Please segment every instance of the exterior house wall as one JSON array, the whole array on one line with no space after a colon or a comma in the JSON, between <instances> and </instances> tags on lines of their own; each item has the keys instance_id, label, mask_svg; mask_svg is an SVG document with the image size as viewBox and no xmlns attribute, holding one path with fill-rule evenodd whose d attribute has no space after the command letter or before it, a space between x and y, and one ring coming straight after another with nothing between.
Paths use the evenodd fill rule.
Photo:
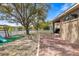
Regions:
<instances>
[{"instance_id":1,"label":"exterior house wall","mask_svg":"<svg viewBox=\"0 0 79 59\"><path fill-rule=\"evenodd\" d=\"M73 43L77 42L75 43L79 43L79 5L77 5L77 6L73 8L62 14L60 14L62 15L55 19L56 21L54 22L60 21L59 24L60 25L55 24L55 28L58 27L60 28L60 33L62 41L63 40L65 40L69 42Z\"/></svg>"},{"instance_id":2,"label":"exterior house wall","mask_svg":"<svg viewBox=\"0 0 79 59\"><path fill-rule=\"evenodd\" d=\"M55 28L60 28L60 22L56 22L58 23L55 23Z\"/></svg>"},{"instance_id":3,"label":"exterior house wall","mask_svg":"<svg viewBox=\"0 0 79 59\"><path fill-rule=\"evenodd\" d=\"M60 30L61 30L60 34L61 32L61 37L63 40L67 40L68 42L75 43L73 42L79 43L79 18L78 18L68 21L61 22L60 26L61 26Z\"/></svg>"}]
</instances>

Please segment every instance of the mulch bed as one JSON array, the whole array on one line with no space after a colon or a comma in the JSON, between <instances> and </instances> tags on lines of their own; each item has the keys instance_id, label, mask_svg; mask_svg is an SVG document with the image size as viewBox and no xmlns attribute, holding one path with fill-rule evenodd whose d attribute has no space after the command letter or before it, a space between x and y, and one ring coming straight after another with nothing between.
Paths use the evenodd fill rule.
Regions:
<instances>
[{"instance_id":1,"label":"mulch bed","mask_svg":"<svg viewBox=\"0 0 79 59\"><path fill-rule=\"evenodd\" d=\"M16 40L12 42L7 43L1 46L0 47L0 56L35 56L37 52L36 48L37 50L37 35L31 35L29 36L30 37L26 36L23 38Z\"/></svg>"}]
</instances>

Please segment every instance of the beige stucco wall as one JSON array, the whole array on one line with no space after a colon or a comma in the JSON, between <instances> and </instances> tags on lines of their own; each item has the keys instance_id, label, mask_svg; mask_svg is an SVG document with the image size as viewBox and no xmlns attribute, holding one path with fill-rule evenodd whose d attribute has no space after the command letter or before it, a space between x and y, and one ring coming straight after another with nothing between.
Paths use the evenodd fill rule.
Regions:
<instances>
[{"instance_id":1,"label":"beige stucco wall","mask_svg":"<svg viewBox=\"0 0 79 59\"><path fill-rule=\"evenodd\" d=\"M63 40L67 40L68 42L75 43L73 42L79 43L79 18L75 19L69 21L61 22L60 27L61 27L60 29L61 31L60 30L61 37Z\"/></svg>"},{"instance_id":2,"label":"beige stucco wall","mask_svg":"<svg viewBox=\"0 0 79 59\"><path fill-rule=\"evenodd\" d=\"M60 22L56 22L58 23L55 23L55 28L60 28Z\"/></svg>"}]
</instances>

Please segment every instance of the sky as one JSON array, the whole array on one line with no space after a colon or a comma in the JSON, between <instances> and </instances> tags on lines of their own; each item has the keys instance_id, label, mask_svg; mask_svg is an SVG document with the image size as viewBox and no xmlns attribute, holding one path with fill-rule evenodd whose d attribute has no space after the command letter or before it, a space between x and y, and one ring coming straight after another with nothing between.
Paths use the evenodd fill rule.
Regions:
<instances>
[{"instance_id":1,"label":"sky","mask_svg":"<svg viewBox=\"0 0 79 59\"><path fill-rule=\"evenodd\" d=\"M46 21L50 21L54 19L56 18L54 17L56 17L63 12L72 6L74 3L50 3L51 8L48 10ZM5 24L13 26L17 26L17 24L12 23L14 24L10 23L6 22L8 21L1 21L0 19L0 26L2 24L6 25ZM1 15L1 14L0 13L0 15Z\"/></svg>"},{"instance_id":2,"label":"sky","mask_svg":"<svg viewBox=\"0 0 79 59\"><path fill-rule=\"evenodd\" d=\"M49 5L52 7L48 10L48 14L46 20L49 21L55 19L55 17L56 17L60 14L65 11L73 5L75 4L73 3L52 3Z\"/></svg>"}]
</instances>

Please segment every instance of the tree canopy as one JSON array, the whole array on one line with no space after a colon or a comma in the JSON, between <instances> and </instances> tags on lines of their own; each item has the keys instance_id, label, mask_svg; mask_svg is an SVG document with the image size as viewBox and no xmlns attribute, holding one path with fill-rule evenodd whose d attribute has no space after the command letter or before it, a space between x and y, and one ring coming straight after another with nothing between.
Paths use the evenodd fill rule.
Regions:
<instances>
[{"instance_id":1,"label":"tree canopy","mask_svg":"<svg viewBox=\"0 0 79 59\"><path fill-rule=\"evenodd\" d=\"M11 17L12 18L13 17L15 19L11 19L9 20L17 22L24 26L27 34L29 34L29 28L30 24L32 24L36 23L36 25L39 21L40 20L44 21L47 15L48 10L49 8L49 4L45 4L35 3L8 3L4 4L0 4L0 12L1 12L7 15L7 17Z\"/></svg>"}]
</instances>

